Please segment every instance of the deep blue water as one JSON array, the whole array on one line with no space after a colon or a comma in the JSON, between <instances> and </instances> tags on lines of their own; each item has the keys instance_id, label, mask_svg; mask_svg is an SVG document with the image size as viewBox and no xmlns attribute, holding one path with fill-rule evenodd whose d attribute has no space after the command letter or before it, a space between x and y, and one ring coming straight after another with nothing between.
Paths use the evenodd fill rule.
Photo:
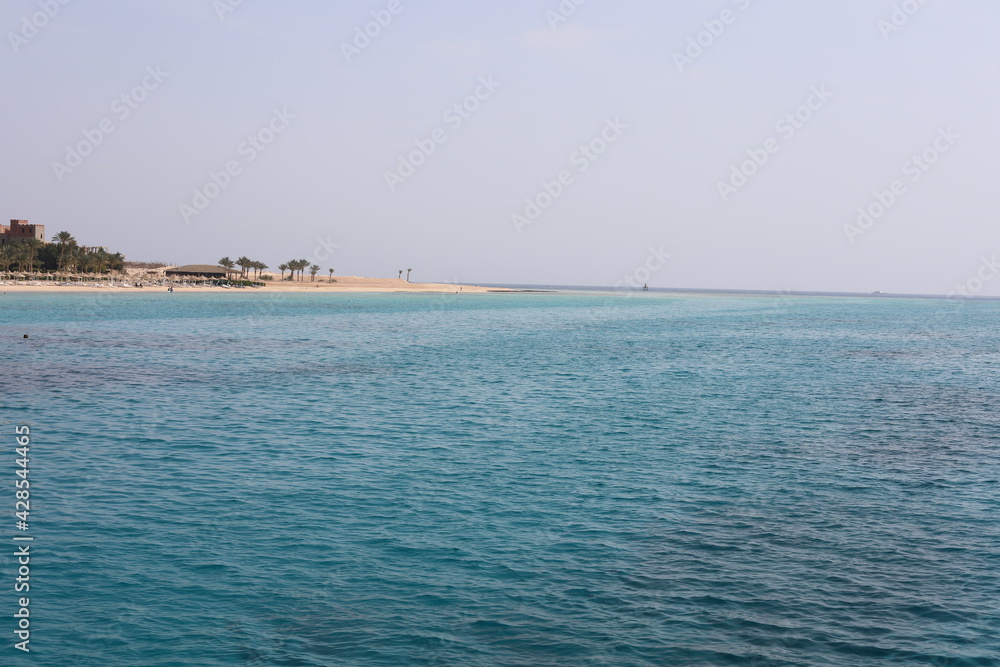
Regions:
<instances>
[{"instance_id":1,"label":"deep blue water","mask_svg":"<svg viewBox=\"0 0 1000 667\"><path fill-rule=\"evenodd\" d=\"M0 665L463 665L998 665L1000 654L1000 303L917 300L753 297L521 295L204 295L155 293L113 295L5 295L0 302L2 384L0 485L13 507L14 424L32 426L32 654L14 651L14 516L2 520Z\"/></svg>"}]
</instances>

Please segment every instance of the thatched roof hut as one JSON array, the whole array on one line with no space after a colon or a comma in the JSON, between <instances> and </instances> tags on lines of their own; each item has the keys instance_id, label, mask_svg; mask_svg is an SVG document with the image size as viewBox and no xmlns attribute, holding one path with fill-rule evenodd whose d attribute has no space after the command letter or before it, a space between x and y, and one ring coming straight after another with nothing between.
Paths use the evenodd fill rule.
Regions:
<instances>
[{"instance_id":1,"label":"thatched roof hut","mask_svg":"<svg viewBox=\"0 0 1000 667\"><path fill-rule=\"evenodd\" d=\"M165 270L165 274L169 277L195 277L203 279L212 278L226 278L232 275L239 275L239 271L219 266L207 265L187 265Z\"/></svg>"}]
</instances>

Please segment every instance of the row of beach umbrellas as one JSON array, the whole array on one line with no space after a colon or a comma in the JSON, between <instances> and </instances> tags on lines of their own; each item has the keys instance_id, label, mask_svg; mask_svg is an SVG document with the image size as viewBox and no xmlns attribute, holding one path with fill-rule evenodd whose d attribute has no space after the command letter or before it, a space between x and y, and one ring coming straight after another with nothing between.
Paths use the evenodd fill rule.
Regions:
<instances>
[{"instance_id":1,"label":"row of beach umbrellas","mask_svg":"<svg viewBox=\"0 0 1000 667\"><path fill-rule=\"evenodd\" d=\"M152 278L148 275L143 277L126 277L120 276L116 277L109 274L75 273L66 273L62 274L17 272L0 272L0 279L8 279L21 280L26 279L52 281L88 281L157 282L165 280L169 282L218 282L222 279L202 275L194 276L188 276L160 277Z\"/></svg>"}]
</instances>

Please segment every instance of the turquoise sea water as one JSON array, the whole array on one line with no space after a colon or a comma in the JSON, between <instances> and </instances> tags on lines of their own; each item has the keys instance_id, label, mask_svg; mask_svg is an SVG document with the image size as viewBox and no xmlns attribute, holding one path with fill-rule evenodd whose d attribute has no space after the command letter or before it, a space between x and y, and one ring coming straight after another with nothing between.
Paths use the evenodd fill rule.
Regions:
<instances>
[{"instance_id":1,"label":"turquoise sea water","mask_svg":"<svg viewBox=\"0 0 1000 667\"><path fill-rule=\"evenodd\" d=\"M0 298L3 384L0 485L13 515L14 425L32 426L32 654L14 651L14 516L2 520L0 665L200 665L1000 665L1000 304L880 299L554 295L208 295L155 293L110 295L6 295Z\"/></svg>"}]
</instances>

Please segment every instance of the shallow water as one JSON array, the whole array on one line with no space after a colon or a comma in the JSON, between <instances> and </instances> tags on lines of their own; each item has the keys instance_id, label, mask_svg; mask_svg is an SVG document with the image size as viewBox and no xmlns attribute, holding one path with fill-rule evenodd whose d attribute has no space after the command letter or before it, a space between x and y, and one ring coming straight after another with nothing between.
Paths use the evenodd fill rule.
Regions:
<instances>
[{"instance_id":1,"label":"shallow water","mask_svg":"<svg viewBox=\"0 0 1000 667\"><path fill-rule=\"evenodd\" d=\"M89 665L1000 665L1000 415L1000 304L918 300L754 297L521 295L303 295L151 293L109 296L9 294L0 303L4 395L0 423L12 458L14 424L32 426L32 654L0 647L0 664ZM5 554L2 577L13 581L15 560ZM14 468L9 463L0 484L13 493ZM5 582L4 607L14 609L15 595ZM12 644L13 618L0 626Z\"/></svg>"}]
</instances>

